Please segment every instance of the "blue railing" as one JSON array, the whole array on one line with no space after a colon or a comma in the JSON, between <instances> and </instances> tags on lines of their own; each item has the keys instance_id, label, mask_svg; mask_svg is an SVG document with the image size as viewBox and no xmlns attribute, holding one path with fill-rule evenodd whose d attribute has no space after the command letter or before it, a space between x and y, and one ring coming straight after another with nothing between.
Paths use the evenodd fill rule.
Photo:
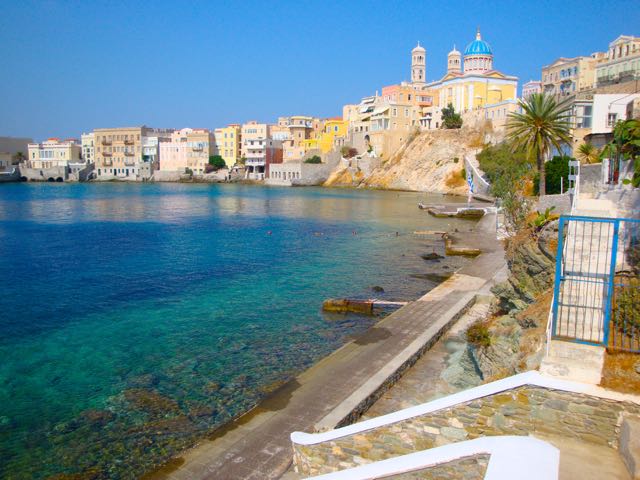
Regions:
<instances>
[{"instance_id":1,"label":"blue railing","mask_svg":"<svg viewBox=\"0 0 640 480\"><path fill-rule=\"evenodd\" d=\"M552 313L552 336L559 339L603 346L618 350L640 352L640 220L630 219L575 216L561 216L559 222L558 242Z\"/></svg>"}]
</instances>

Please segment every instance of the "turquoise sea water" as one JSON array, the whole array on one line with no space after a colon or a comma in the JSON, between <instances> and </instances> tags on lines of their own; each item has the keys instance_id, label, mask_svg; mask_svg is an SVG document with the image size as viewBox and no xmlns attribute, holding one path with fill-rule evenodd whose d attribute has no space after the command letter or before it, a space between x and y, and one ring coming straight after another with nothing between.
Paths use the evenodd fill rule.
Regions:
<instances>
[{"instance_id":1,"label":"turquoise sea water","mask_svg":"<svg viewBox=\"0 0 640 480\"><path fill-rule=\"evenodd\" d=\"M417 201L439 201L423 194L348 190L267 188L241 185L119 184L9 184L0 187L0 478L47 478L57 474L81 474L83 478L135 478L162 463L231 418L252 407L269 392L372 325L375 319L352 316L325 316L319 309L327 297L381 297L389 299L414 299L436 284L411 274L448 273L462 265L462 258L429 263L418 256L433 251L442 252L441 242L411 234L419 229L470 228L465 221L434 219L416 208ZM385 288L383 295L370 291L373 284Z\"/></svg>"}]
</instances>

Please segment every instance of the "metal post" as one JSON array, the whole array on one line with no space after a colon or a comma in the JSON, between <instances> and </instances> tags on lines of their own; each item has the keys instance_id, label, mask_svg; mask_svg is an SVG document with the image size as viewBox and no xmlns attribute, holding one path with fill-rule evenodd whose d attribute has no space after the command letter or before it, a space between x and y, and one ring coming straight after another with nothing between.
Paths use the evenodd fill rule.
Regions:
<instances>
[{"instance_id":1,"label":"metal post","mask_svg":"<svg viewBox=\"0 0 640 480\"><path fill-rule=\"evenodd\" d=\"M606 348L608 344L609 333L609 326L611 317L612 299L614 293L615 275L617 256L620 219L614 219L614 228L610 264L610 269L608 279L607 297L605 305L603 332L603 344Z\"/></svg>"},{"instance_id":2,"label":"metal post","mask_svg":"<svg viewBox=\"0 0 640 480\"><path fill-rule=\"evenodd\" d=\"M558 306L560 295L560 285L562 274L562 270L563 238L565 219L562 215L559 220L558 239L558 244L556 258L554 285L553 306L552 304L553 312L553 336L555 336L557 331L558 313Z\"/></svg>"}]
</instances>

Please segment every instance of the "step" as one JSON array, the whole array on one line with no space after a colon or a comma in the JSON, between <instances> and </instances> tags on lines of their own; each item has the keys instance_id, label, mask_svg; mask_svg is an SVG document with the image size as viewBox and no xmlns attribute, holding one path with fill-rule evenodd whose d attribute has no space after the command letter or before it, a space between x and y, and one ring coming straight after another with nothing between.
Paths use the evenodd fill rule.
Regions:
<instances>
[{"instance_id":1,"label":"step","mask_svg":"<svg viewBox=\"0 0 640 480\"><path fill-rule=\"evenodd\" d=\"M581 440L564 437L547 435L536 433L535 437L550 443L560 450L559 480L632 480L619 451L604 445L595 444Z\"/></svg>"},{"instance_id":2,"label":"step","mask_svg":"<svg viewBox=\"0 0 640 480\"><path fill-rule=\"evenodd\" d=\"M546 375L558 378L592 384L596 385L600 383L604 358L605 349L601 347L559 340L552 340L549 349L549 353L543 360L540 368L540 372Z\"/></svg>"},{"instance_id":3,"label":"step","mask_svg":"<svg viewBox=\"0 0 640 480\"><path fill-rule=\"evenodd\" d=\"M640 417L634 416L624 416L622 424L619 451L632 479L636 480L640 480Z\"/></svg>"}]
</instances>

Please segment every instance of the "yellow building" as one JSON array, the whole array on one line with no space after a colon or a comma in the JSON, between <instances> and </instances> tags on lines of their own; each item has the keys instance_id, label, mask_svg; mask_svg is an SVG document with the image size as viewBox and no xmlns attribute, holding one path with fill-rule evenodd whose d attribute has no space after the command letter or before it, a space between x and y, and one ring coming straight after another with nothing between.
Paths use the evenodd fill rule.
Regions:
<instances>
[{"instance_id":1,"label":"yellow building","mask_svg":"<svg viewBox=\"0 0 640 480\"><path fill-rule=\"evenodd\" d=\"M343 138L347 136L349 122L340 118L333 118L325 121L322 131L317 137L304 140L303 144L305 151L316 150L320 150L321 153L327 153L333 149L337 138Z\"/></svg>"},{"instance_id":2,"label":"yellow building","mask_svg":"<svg viewBox=\"0 0 640 480\"><path fill-rule=\"evenodd\" d=\"M463 55L454 48L448 55L448 70L446 75L440 80L427 85L428 89L435 91L434 102L441 108L452 104L456 111L462 113L483 108L517 98L517 77L504 74L493 68L493 54L491 48L487 42L483 40L478 29L476 39L467 46Z\"/></svg>"},{"instance_id":3,"label":"yellow building","mask_svg":"<svg viewBox=\"0 0 640 480\"><path fill-rule=\"evenodd\" d=\"M228 168L232 167L241 159L241 126L238 124L230 124L229 126L222 128L215 129L214 134L215 142L214 155L220 155L224 160Z\"/></svg>"}]
</instances>

